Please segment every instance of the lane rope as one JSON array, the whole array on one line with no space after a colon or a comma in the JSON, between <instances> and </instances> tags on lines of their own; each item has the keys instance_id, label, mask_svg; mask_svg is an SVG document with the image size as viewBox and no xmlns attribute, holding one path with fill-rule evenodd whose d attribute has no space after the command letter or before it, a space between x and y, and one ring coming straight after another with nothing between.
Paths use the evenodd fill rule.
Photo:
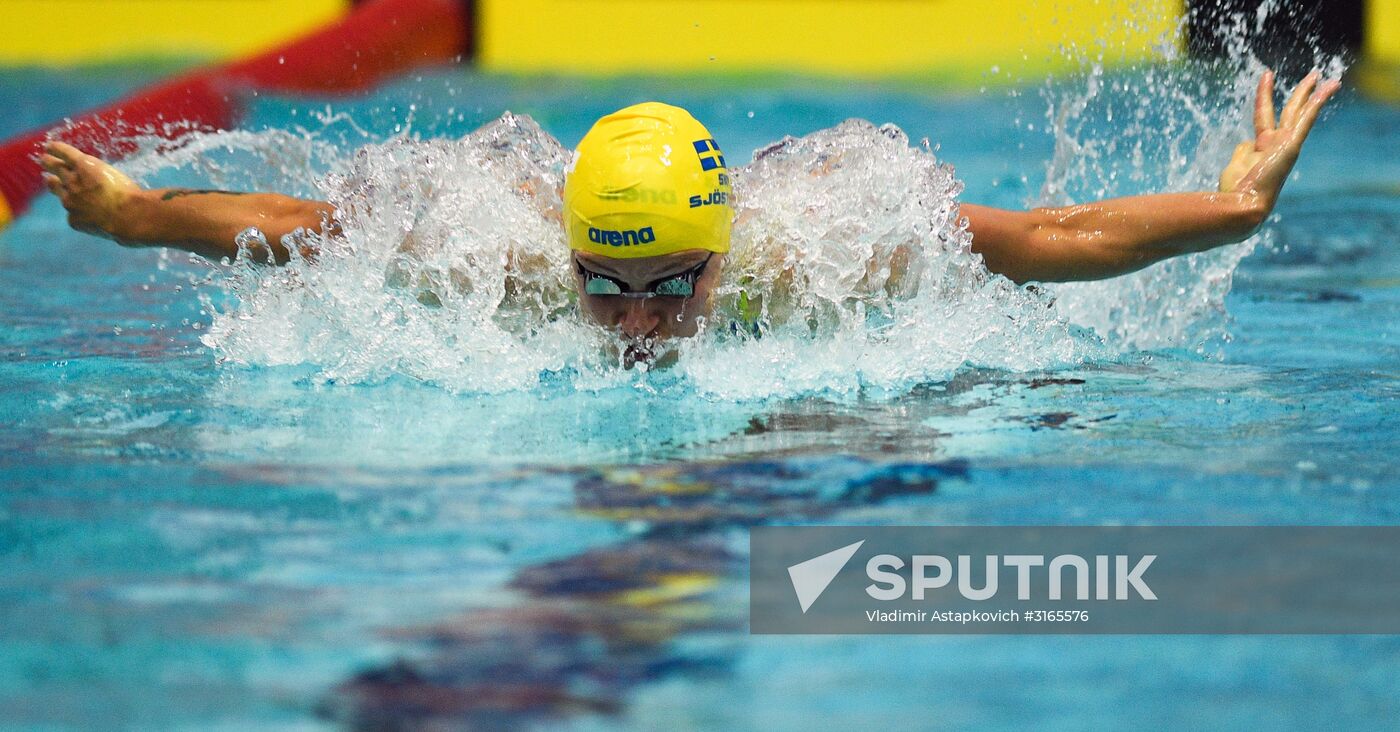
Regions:
<instances>
[{"instance_id":1,"label":"lane rope","mask_svg":"<svg viewBox=\"0 0 1400 732\"><path fill-rule=\"evenodd\" d=\"M191 132L231 128L239 121L251 92L348 94L365 91L384 81L416 69L461 61L473 52L473 3L462 0L367 0L334 23L283 46L245 59L200 69L153 84L105 106L79 114L61 123L23 132L0 143L0 229L24 212L44 188L37 159L42 143L53 136L89 153L115 159L134 151L133 135L150 134L173 140Z\"/></svg>"}]
</instances>

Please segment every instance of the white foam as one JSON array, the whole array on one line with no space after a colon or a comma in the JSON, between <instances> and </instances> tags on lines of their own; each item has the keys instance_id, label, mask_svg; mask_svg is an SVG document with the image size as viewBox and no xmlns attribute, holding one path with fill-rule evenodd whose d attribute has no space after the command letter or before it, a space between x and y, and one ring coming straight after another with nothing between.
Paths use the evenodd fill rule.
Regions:
<instances>
[{"instance_id":1,"label":"white foam","mask_svg":"<svg viewBox=\"0 0 1400 732\"><path fill-rule=\"evenodd\" d=\"M1224 302L1236 267L1256 241L1174 260L1126 277L1094 283L1024 289L985 270L956 211L962 184L926 145L914 145L895 127L855 120L799 138L787 138L757 152L750 164L732 171L737 219L715 312L699 336L676 345L678 359L663 381L723 399L746 399L809 393L900 392L974 366L1024 371L1071 365L1145 348L1202 347L1226 332ZM229 362L264 366L311 365L325 382L375 383L398 374L469 393L532 390L551 373L587 390L643 384L656 375L621 369L617 338L582 320L571 292L559 191L573 155L529 118L508 114L460 140L389 139L347 154L314 131L228 132L191 136L179 145L152 149L125 166L137 176L189 166L217 185L269 188L315 178L316 191L338 207L343 238L311 241L319 256L275 269L235 263L223 285L234 296L224 310L205 297L212 321L202 341ZM1110 78L1091 63L1082 81L1047 87L1048 117L1056 148L1038 204L1053 205L1141 190L1210 190L1234 143L1248 134L1248 100L1260 66L1239 49L1225 89L1186 66L1161 66Z\"/></svg>"},{"instance_id":2,"label":"white foam","mask_svg":"<svg viewBox=\"0 0 1400 732\"><path fill-rule=\"evenodd\" d=\"M234 303L222 311L209 298L213 321L202 340L228 361L265 366L314 364L325 381L369 384L399 374L460 390L490 392L533 388L547 372L567 374L580 389L608 388L644 378L620 370L616 339L578 316L570 289L558 191L571 154L528 118L508 114L461 140L396 140L364 146L320 181L319 192L339 208L343 238L311 241L319 255L274 269L235 263L225 281ZM849 393L868 387L897 390L949 375L969 364L1021 370L1077 362L1098 348L1092 339L1073 336L1048 299L986 272L969 249L969 236L956 218L956 197L962 186L926 147L913 147L898 129L856 121L766 148L750 166L734 171L738 211L733 250L717 298L717 311L702 334L678 347L680 381L710 395L734 398L818 392ZM286 143L284 133L214 134L158 159L181 166L212 147L250 150ZM759 338L740 303L741 292L761 314Z\"/></svg>"}]
</instances>

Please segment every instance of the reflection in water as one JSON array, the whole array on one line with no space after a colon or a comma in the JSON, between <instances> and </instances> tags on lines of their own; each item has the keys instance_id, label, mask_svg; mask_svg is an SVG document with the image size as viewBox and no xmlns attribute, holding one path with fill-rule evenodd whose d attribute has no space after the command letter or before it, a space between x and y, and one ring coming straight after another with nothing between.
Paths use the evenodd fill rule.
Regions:
<instances>
[{"instance_id":1,"label":"reflection in water","mask_svg":"<svg viewBox=\"0 0 1400 732\"><path fill-rule=\"evenodd\" d=\"M748 612L741 583L748 557L744 527L767 521L804 521L826 516L841 509L934 492L941 479L966 477L964 463L882 464L851 458L820 458L806 462L750 462L605 470L582 474L575 487L576 506L583 514L640 525L638 536L625 542L524 568L509 584L522 597L515 606L480 611L429 628L406 630L401 634L432 649L424 659L398 661L359 674L339 687L322 712L355 729L503 729L580 714L620 712L631 688L677 674L724 673L739 650L710 644L705 650L681 649L674 640L712 630L731 636L744 631Z\"/></svg>"}]
</instances>

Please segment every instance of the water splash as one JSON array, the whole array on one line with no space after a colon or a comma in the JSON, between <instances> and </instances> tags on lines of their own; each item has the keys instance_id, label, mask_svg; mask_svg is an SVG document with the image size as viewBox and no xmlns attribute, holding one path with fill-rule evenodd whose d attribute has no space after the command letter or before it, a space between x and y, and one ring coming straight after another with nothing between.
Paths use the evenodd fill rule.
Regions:
<instances>
[{"instance_id":1,"label":"water splash","mask_svg":"<svg viewBox=\"0 0 1400 732\"><path fill-rule=\"evenodd\" d=\"M971 238L957 212L957 195L963 190L951 167L939 163L927 145L912 146L899 128L854 120L801 138L787 138L756 153L752 163L734 173L737 214L728 278L719 289L719 318L739 319L740 304L758 311L763 337L712 337L683 345L681 367L689 379L706 391L730 397L799 392L855 393L866 389L901 391L916 383L945 379L968 364L1028 371L1077 361L1095 352L1093 339L1074 336L1045 297L989 273L970 249Z\"/></svg>"},{"instance_id":2,"label":"water splash","mask_svg":"<svg viewBox=\"0 0 1400 732\"><path fill-rule=\"evenodd\" d=\"M1054 153L1046 165L1046 182L1029 206L1055 206L1151 192L1216 190L1219 176L1237 143L1253 137L1252 113L1256 84L1266 67L1252 51L1249 39L1287 10L1281 2L1266 0L1254 13L1233 15L1224 31L1225 55L1215 64L1187 63L1176 58L1177 43L1168 38L1159 45L1166 61L1112 74L1105 73L1102 49L1092 54L1073 51L1083 71L1079 81L1047 80L1040 92L1045 104L1045 132L1054 138ZM1163 262L1133 274L1099 282L1062 284L1047 288L1055 297L1057 311L1074 323L1093 329L1117 349L1189 348L1205 356L1230 338L1225 304L1237 265L1259 245L1270 246L1271 234L1267 229L1244 242ZM1331 77L1339 77L1346 67L1341 59L1317 54L1313 61ZM1293 85L1280 78L1278 92L1289 92Z\"/></svg>"},{"instance_id":3,"label":"water splash","mask_svg":"<svg viewBox=\"0 0 1400 732\"><path fill-rule=\"evenodd\" d=\"M568 153L530 119L508 115L461 140L416 141L404 138L362 148L320 181L320 193L338 208L343 237L303 236L317 255L274 270L246 265L236 266L228 283L237 304L216 314L204 342L230 360L261 365L317 364L324 380L353 383L376 382L398 373L458 390L490 392L533 388L542 374L569 369L602 377L606 371L605 334L573 317L557 191Z\"/></svg>"},{"instance_id":4,"label":"water splash","mask_svg":"<svg viewBox=\"0 0 1400 732\"><path fill-rule=\"evenodd\" d=\"M857 120L765 147L733 174L738 219L713 314L698 337L673 344L673 368L625 370L619 339L580 317L571 288L558 194L572 154L528 117L508 114L461 139L413 140L407 132L351 150L369 135L328 114L316 130L195 134L177 146L152 147L125 167L140 178L181 169L219 186L277 189L323 197L339 207L343 237L304 236L317 255L274 270L235 262L221 285L231 298L205 295L212 322L202 341L227 361L264 366L312 365L322 382L375 383L400 375L465 392L532 391L545 382L581 389L691 389L718 399L741 400L814 393L833 395L903 393L917 384L945 380L968 366L1035 371L1163 347L1204 348L1227 333L1224 303L1238 262L1267 237L1157 265L1134 275L1096 283L1021 288L983 268L956 207L963 185L927 144L912 145L900 129ZM1249 133L1249 103L1260 66L1241 41L1216 68L1171 62L1108 75L1099 60L1086 61L1082 78L1045 87L1047 127L1056 144L1037 205L1052 205L1148 191L1210 189L1235 143Z\"/></svg>"},{"instance_id":5,"label":"water splash","mask_svg":"<svg viewBox=\"0 0 1400 732\"><path fill-rule=\"evenodd\" d=\"M819 392L903 391L917 383L946 378L968 364L1022 370L1079 362L1096 347L1094 339L1074 334L1045 296L989 274L981 265L955 207L961 184L926 146L913 146L899 129L855 120L803 138L788 138L759 152L751 165L734 171L739 208L732 253L717 295L717 310L699 337L677 344L677 366L662 373L630 373L618 367L622 350L616 338L578 316L569 280L558 193L571 154L528 117L508 115L459 140L393 140L363 147L346 160L333 157L333 146L291 142L295 134L234 132L200 136L182 148L140 158L129 169L139 175L197 162L218 184L237 184L238 161L276 162L288 178L316 163L329 169L314 192L339 207L342 237L301 234L316 255L275 269L235 262L225 281L229 306L206 294L213 321L202 341L229 361L266 366L315 364L323 382L374 383L399 374L463 391L494 392L535 388L549 374L561 374L585 390L644 384L657 389L681 382L717 398L751 398Z\"/></svg>"}]
</instances>

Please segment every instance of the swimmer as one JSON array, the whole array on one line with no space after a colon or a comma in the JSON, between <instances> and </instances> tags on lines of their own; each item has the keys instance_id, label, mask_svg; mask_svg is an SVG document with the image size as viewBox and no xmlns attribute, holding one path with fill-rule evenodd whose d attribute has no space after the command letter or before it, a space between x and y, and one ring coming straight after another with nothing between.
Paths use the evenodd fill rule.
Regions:
<instances>
[{"instance_id":1,"label":"swimmer","mask_svg":"<svg viewBox=\"0 0 1400 732\"><path fill-rule=\"evenodd\" d=\"M602 117L584 137L564 182L562 222L572 254L569 261L582 313L603 326L617 330L631 343L627 362L648 358L654 342L693 335L707 313L729 249L734 214L728 168L711 133L683 109L647 102ZM989 270L1019 283L1097 280L1133 272L1165 259L1243 241L1266 221L1319 113L1341 84L1314 71L1300 82L1277 117L1274 108L1274 73L1265 71L1258 84L1254 113L1254 139L1240 143L1221 175L1218 191L1143 195L1066 207L1013 211L962 203L975 251ZM63 202L72 228L134 247L168 246L216 260L236 258L240 238L255 261L286 263L295 230L337 235L337 213L332 204L274 194L182 189L145 189L105 162L56 140L46 144L41 160L45 185Z\"/></svg>"}]
</instances>

